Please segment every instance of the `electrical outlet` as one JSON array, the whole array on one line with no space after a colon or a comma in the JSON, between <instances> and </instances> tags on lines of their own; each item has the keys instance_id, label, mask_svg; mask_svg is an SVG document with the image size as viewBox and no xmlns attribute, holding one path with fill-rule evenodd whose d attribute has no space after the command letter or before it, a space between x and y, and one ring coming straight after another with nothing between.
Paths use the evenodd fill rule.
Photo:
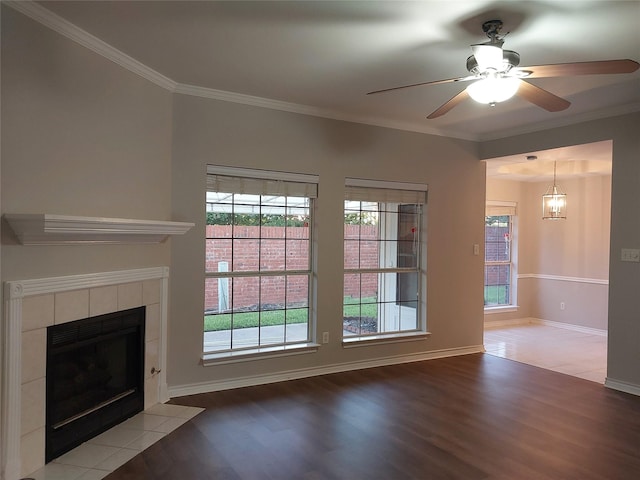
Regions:
<instances>
[{"instance_id":1,"label":"electrical outlet","mask_svg":"<svg viewBox=\"0 0 640 480\"><path fill-rule=\"evenodd\" d=\"M474 244L473 247L473 254L477 256L480 252L480 248L479 244Z\"/></svg>"},{"instance_id":2,"label":"electrical outlet","mask_svg":"<svg viewBox=\"0 0 640 480\"><path fill-rule=\"evenodd\" d=\"M329 343L329 332L323 332L322 337L322 343L325 344Z\"/></svg>"}]
</instances>

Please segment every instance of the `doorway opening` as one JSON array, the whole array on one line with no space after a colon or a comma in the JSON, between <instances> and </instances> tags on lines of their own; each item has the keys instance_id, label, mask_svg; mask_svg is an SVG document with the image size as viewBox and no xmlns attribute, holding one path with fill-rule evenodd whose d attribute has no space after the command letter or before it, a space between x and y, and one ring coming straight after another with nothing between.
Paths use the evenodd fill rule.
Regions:
<instances>
[{"instance_id":1,"label":"doorway opening","mask_svg":"<svg viewBox=\"0 0 640 480\"><path fill-rule=\"evenodd\" d=\"M603 383L606 376L606 346L608 315L608 294L611 186L612 140L534 152L487 160L486 191L487 208L485 221L492 225L509 225L510 230L504 232L498 255L494 252L500 238L487 236L485 244L485 348L489 353ZM557 166L557 182L567 195L567 219L542 220L542 196L553 181L554 162ZM512 211L495 211L495 205L512 205ZM508 261L508 266L495 266L499 261ZM497 228L487 225L488 235Z\"/></svg>"}]
</instances>

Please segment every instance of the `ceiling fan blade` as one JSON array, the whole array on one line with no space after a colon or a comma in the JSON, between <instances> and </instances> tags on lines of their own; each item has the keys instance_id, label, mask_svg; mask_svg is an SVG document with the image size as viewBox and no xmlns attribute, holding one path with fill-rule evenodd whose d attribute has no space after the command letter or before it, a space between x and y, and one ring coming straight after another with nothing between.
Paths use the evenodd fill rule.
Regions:
<instances>
[{"instance_id":1,"label":"ceiling fan blade","mask_svg":"<svg viewBox=\"0 0 640 480\"><path fill-rule=\"evenodd\" d=\"M397 90L414 87L420 86L442 84L446 83L461 82L468 81L477 79L477 76L468 76L466 77L461 77L441 80L428 82L423 82L412 84L395 87L369 92L366 95L370 95L377 94Z\"/></svg>"},{"instance_id":2,"label":"ceiling fan blade","mask_svg":"<svg viewBox=\"0 0 640 480\"><path fill-rule=\"evenodd\" d=\"M615 60L583 62L543 65L526 67L522 67L517 70L531 71L532 73L525 78L538 78L581 75L608 74L614 74L631 73L639 69L640 65L638 62L628 59Z\"/></svg>"},{"instance_id":3,"label":"ceiling fan blade","mask_svg":"<svg viewBox=\"0 0 640 480\"><path fill-rule=\"evenodd\" d=\"M555 112L564 110L570 106L570 102L528 82L521 80L520 85L516 94L528 101L550 112Z\"/></svg>"},{"instance_id":4,"label":"ceiling fan blade","mask_svg":"<svg viewBox=\"0 0 640 480\"><path fill-rule=\"evenodd\" d=\"M452 109L463 101L470 97L466 89L465 89L453 97L429 115L428 114L427 119L434 119L444 115Z\"/></svg>"}]
</instances>

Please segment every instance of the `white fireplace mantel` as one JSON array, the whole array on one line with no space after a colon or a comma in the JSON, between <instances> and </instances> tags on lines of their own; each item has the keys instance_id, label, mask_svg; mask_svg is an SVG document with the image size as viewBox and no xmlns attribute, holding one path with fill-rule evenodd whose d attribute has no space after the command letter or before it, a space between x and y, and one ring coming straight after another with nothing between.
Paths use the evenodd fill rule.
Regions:
<instances>
[{"instance_id":1,"label":"white fireplace mantel","mask_svg":"<svg viewBox=\"0 0 640 480\"><path fill-rule=\"evenodd\" d=\"M5 214L4 216L20 243L24 245L96 244L104 244L159 243L163 241L170 235L182 235L195 225L193 223L166 221L74 216L37 213L39 214Z\"/></svg>"}]
</instances>

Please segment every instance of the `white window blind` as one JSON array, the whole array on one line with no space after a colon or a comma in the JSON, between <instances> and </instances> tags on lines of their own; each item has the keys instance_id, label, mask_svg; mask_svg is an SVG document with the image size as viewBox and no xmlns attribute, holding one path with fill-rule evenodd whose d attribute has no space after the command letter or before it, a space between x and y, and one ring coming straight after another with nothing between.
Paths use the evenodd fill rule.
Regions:
<instances>
[{"instance_id":1,"label":"white window blind","mask_svg":"<svg viewBox=\"0 0 640 480\"><path fill-rule=\"evenodd\" d=\"M229 167L216 167L208 164L207 173L207 190L213 192L222 192L244 194L317 198L318 192L318 179L317 175L297 174Z\"/></svg>"},{"instance_id":2,"label":"white window blind","mask_svg":"<svg viewBox=\"0 0 640 480\"><path fill-rule=\"evenodd\" d=\"M223 192L243 194L266 195L272 195L294 197L298 197L317 198L317 184L265 179L257 179L242 177L231 177L219 175L207 175L207 190L215 192Z\"/></svg>"},{"instance_id":3,"label":"white window blind","mask_svg":"<svg viewBox=\"0 0 640 480\"><path fill-rule=\"evenodd\" d=\"M516 215L516 203L512 202L507 202L487 201L486 205L485 216L512 216Z\"/></svg>"},{"instance_id":4,"label":"white window blind","mask_svg":"<svg viewBox=\"0 0 640 480\"><path fill-rule=\"evenodd\" d=\"M396 182L389 182L371 181L360 179L355 179L347 178L345 188L345 200L391 203L420 204L425 204L427 200L426 192L428 186L421 184L411 184Z\"/></svg>"}]
</instances>

